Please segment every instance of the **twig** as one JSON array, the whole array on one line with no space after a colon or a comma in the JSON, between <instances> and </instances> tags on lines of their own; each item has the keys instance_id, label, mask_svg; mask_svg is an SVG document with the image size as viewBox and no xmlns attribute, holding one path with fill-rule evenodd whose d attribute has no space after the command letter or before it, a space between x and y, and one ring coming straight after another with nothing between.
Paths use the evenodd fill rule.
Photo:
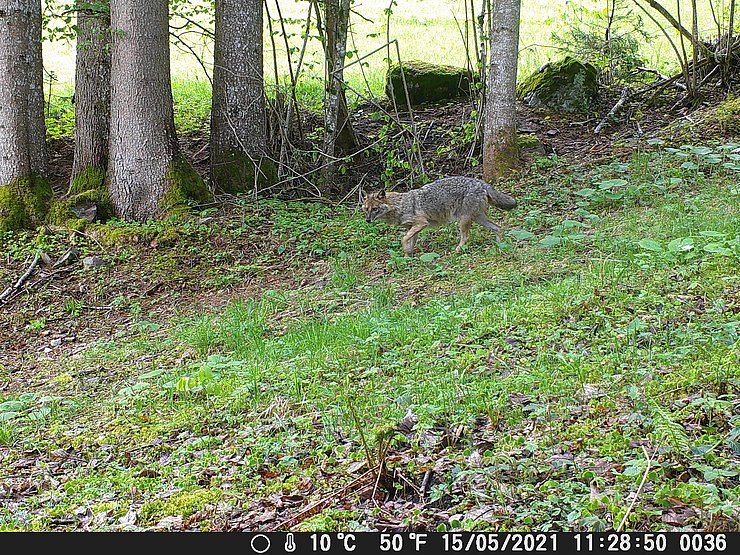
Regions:
<instances>
[{"instance_id":1,"label":"twig","mask_svg":"<svg viewBox=\"0 0 740 555\"><path fill-rule=\"evenodd\" d=\"M307 518L319 512L331 503L341 500L354 490L363 489L369 487L374 479L374 474L377 469L371 469L355 479L345 486L331 493L323 498L312 503L295 515L273 526L269 531L289 530Z\"/></svg>"},{"instance_id":2,"label":"twig","mask_svg":"<svg viewBox=\"0 0 740 555\"><path fill-rule=\"evenodd\" d=\"M433 470L429 469L426 471L420 486L420 495L423 499L426 495L431 478L433 475Z\"/></svg>"},{"instance_id":3,"label":"twig","mask_svg":"<svg viewBox=\"0 0 740 555\"><path fill-rule=\"evenodd\" d=\"M622 88L621 95L618 101L611 109L601 121L594 129L594 134L599 134L604 126L607 122L619 109L624 103L628 97L628 88Z\"/></svg>"},{"instance_id":4,"label":"twig","mask_svg":"<svg viewBox=\"0 0 740 555\"><path fill-rule=\"evenodd\" d=\"M37 252L32 262L29 267L24 273L17 281L16 283L12 285L7 287L0 296L0 301L5 301L14 291L18 290L29 277L36 267L40 259L40 254Z\"/></svg>"},{"instance_id":5,"label":"twig","mask_svg":"<svg viewBox=\"0 0 740 555\"><path fill-rule=\"evenodd\" d=\"M650 73L656 75L660 79L667 82L670 82L672 78L659 72L658 70L651 68L644 67L640 66L635 68L637 71L641 71L646 73ZM686 86L680 83L674 82L673 85L678 88L685 91L686 90Z\"/></svg>"},{"instance_id":6,"label":"twig","mask_svg":"<svg viewBox=\"0 0 740 555\"><path fill-rule=\"evenodd\" d=\"M651 468L651 460L652 460L644 446L641 446L645 455L647 461L647 465L644 473L633 499L623 517L619 525L617 526L616 531L620 532L627 519L633 508L640 494L648 475Z\"/></svg>"}]
</instances>

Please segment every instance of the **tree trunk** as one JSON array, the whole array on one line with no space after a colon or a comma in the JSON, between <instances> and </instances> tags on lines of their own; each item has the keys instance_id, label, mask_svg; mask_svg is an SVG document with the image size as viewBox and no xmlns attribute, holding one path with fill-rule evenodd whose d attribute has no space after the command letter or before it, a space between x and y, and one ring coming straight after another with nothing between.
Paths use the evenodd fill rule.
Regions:
<instances>
[{"instance_id":1,"label":"tree trunk","mask_svg":"<svg viewBox=\"0 0 740 555\"><path fill-rule=\"evenodd\" d=\"M142 221L163 216L185 202L189 197L204 202L209 196L202 180L181 155L175 131L171 83L167 0L111 0L112 57L111 62L111 107L108 172L107 177L110 199L115 210L122 218Z\"/></svg>"},{"instance_id":2,"label":"tree trunk","mask_svg":"<svg viewBox=\"0 0 740 555\"><path fill-rule=\"evenodd\" d=\"M41 42L41 0L0 0L0 230L13 229L37 225L45 215L52 192L47 177L47 157L46 153Z\"/></svg>"},{"instance_id":3,"label":"tree trunk","mask_svg":"<svg viewBox=\"0 0 740 555\"><path fill-rule=\"evenodd\" d=\"M272 185L276 180L275 166L266 155L266 117L263 86L263 0L217 0L215 14L214 66L210 148L210 176L212 185L219 191L234 193Z\"/></svg>"},{"instance_id":4,"label":"tree trunk","mask_svg":"<svg viewBox=\"0 0 740 555\"><path fill-rule=\"evenodd\" d=\"M520 0L493 0L491 19L491 46L485 117L483 156L483 179L492 184L518 164L518 152L516 122L516 87L519 34Z\"/></svg>"},{"instance_id":5,"label":"tree trunk","mask_svg":"<svg viewBox=\"0 0 740 555\"><path fill-rule=\"evenodd\" d=\"M350 121L343 81L343 74L346 52L346 44L350 11L350 0L325 0L325 42L324 47L327 73L326 84L324 153L331 158L344 156L353 153L357 148L357 141Z\"/></svg>"},{"instance_id":6,"label":"tree trunk","mask_svg":"<svg viewBox=\"0 0 740 555\"><path fill-rule=\"evenodd\" d=\"M108 160L109 121L110 115L110 78L111 62L110 39L110 17L109 4L92 9L78 8L75 83L75 147L70 186L70 192L75 193L103 187L104 175Z\"/></svg>"}]
</instances>

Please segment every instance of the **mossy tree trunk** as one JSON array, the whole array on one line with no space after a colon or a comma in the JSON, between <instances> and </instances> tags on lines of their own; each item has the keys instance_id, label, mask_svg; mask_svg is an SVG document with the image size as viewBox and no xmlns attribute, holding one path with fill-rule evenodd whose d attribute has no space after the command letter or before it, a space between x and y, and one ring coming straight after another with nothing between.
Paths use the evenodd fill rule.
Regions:
<instances>
[{"instance_id":1,"label":"mossy tree trunk","mask_svg":"<svg viewBox=\"0 0 740 555\"><path fill-rule=\"evenodd\" d=\"M518 164L518 153L516 123L516 88L519 35L520 0L493 0L491 18L491 49L485 115L483 154L483 177L488 183L493 183L505 175Z\"/></svg>"},{"instance_id":2,"label":"mossy tree trunk","mask_svg":"<svg viewBox=\"0 0 740 555\"><path fill-rule=\"evenodd\" d=\"M276 181L276 168L267 155L266 119L263 84L263 11L262 0L216 0L215 16L214 65L210 148L210 178L215 190L232 193L269 187Z\"/></svg>"},{"instance_id":3,"label":"mossy tree trunk","mask_svg":"<svg viewBox=\"0 0 740 555\"><path fill-rule=\"evenodd\" d=\"M47 160L45 134L41 40L41 0L0 0L0 230L15 229L32 226L42 222L52 193L47 177Z\"/></svg>"},{"instance_id":4,"label":"mossy tree trunk","mask_svg":"<svg viewBox=\"0 0 740 555\"><path fill-rule=\"evenodd\" d=\"M325 19L324 47L326 62L326 96L324 108L325 121L324 152L329 158L345 156L357 150L357 140L350 121L343 81L343 75L346 53L346 45L350 11L350 0L325 0Z\"/></svg>"},{"instance_id":5,"label":"mossy tree trunk","mask_svg":"<svg viewBox=\"0 0 740 555\"><path fill-rule=\"evenodd\" d=\"M202 180L184 159L179 149L175 131L170 70L167 0L112 0L110 4L112 49L111 68L111 109L108 170L106 176L111 202L117 214L125 219L144 220L161 217L183 205L187 199L206 200L210 196Z\"/></svg>"},{"instance_id":6,"label":"mossy tree trunk","mask_svg":"<svg viewBox=\"0 0 740 555\"><path fill-rule=\"evenodd\" d=\"M100 2L93 4L78 1L75 84L75 143L74 158L70 184L70 192L79 192L92 188L99 189L105 186L102 179L108 160L108 151L110 104L110 77L111 61L110 38L110 17L109 2ZM96 183L90 183L90 176L95 176Z\"/></svg>"}]
</instances>

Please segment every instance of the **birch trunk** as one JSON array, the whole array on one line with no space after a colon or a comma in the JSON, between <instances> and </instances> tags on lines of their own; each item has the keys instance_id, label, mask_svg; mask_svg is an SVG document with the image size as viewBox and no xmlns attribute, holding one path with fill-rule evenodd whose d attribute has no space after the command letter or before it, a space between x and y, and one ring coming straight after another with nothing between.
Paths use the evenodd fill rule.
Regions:
<instances>
[{"instance_id":1,"label":"birch trunk","mask_svg":"<svg viewBox=\"0 0 740 555\"><path fill-rule=\"evenodd\" d=\"M343 73L346 54L346 45L350 11L350 0L325 0L325 42L324 46L327 72L326 83L324 153L331 158L344 156L353 152L357 147L357 140L351 125L343 82Z\"/></svg>"},{"instance_id":2,"label":"birch trunk","mask_svg":"<svg viewBox=\"0 0 740 555\"><path fill-rule=\"evenodd\" d=\"M483 179L492 184L518 164L518 152L516 122L516 92L519 34L520 0L493 0L491 18L491 45L484 128L483 163Z\"/></svg>"}]
</instances>

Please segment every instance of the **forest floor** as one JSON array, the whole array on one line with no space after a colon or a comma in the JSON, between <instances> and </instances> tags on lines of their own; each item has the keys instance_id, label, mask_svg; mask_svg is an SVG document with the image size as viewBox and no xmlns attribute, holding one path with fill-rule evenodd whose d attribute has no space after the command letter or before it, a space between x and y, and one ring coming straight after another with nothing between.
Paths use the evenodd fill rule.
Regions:
<instances>
[{"instance_id":1,"label":"forest floor","mask_svg":"<svg viewBox=\"0 0 740 555\"><path fill-rule=\"evenodd\" d=\"M285 200L226 197L221 204L163 222L94 224L83 232L48 228L3 236L0 290L13 285L39 254L39 263L21 286L0 303L0 530L600 530L740 530L740 423L738 338L740 333L740 241L739 136L721 122L713 102L688 112L628 105L598 136L592 130L617 99L604 99L591 116L570 116L519 107L520 132L537 137L523 153L522 171L499 186L520 200L515 212L492 214L510 231L500 244L479 228L465 252L456 255L454 226L423 234L418 257L401 257L398 230L364 222L357 210L355 185L378 187L389 160L374 155L348 169L345 202L321 198ZM428 176L471 174L471 104L453 103L417 109L414 114ZM50 153L56 192L64 192L73 153L70 140L55 140ZM181 139L182 148L202 173L207 167L207 136L197 133ZM383 124L360 113L355 125L363 137L377 137Z\"/></svg>"}]
</instances>

